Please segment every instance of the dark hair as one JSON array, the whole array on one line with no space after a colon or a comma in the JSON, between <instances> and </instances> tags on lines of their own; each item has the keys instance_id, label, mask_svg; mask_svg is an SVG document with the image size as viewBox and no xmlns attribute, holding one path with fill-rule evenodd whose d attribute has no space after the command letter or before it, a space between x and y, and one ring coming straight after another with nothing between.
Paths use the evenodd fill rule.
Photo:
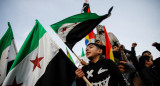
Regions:
<instances>
[{"instance_id":1,"label":"dark hair","mask_svg":"<svg viewBox=\"0 0 160 86\"><path fill-rule=\"evenodd\" d=\"M101 49L103 48L99 45L95 43L90 43L86 46L93 45L94 45L98 48Z\"/></svg>"},{"instance_id":2,"label":"dark hair","mask_svg":"<svg viewBox=\"0 0 160 86\"><path fill-rule=\"evenodd\" d=\"M95 40L95 44L97 41L101 41L99 40Z\"/></svg>"},{"instance_id":3,"label":"dark hair","mask_svg":"<svg viewBox=\"0 0 160 86\"><path fill-rule=\"evenodd\" d=\"M148 62L150 58L149 56L141 56L139 59L139 63L144 66L145 64L146 59Z\"/></svg>"},{"instance_id":4,"label":"dark hair","mask_svg":"<svg viewBox=\"0 0 160 86\"><path fill-rule=\"evenodd\" d=\"M121 65L125 67L125 71L127 69L127 65L123 63L118 63L118 66Z\"/></svg>"},{"instance_id":5,"label":"dark hair","mask_svg":"<svg viewBox=\"0 0 160 86\"><path fill-rule=\"evenodd\" d=\"M114 42L114 45L113 43L112 47L117 46L118 47L120 46L116 43L118 42Z\"/></svg>"},{"instance_id":6,"label":"dark hair","mask_svg":"<svg viewBox=\"0 0 160 86\"><path fill-rule=\"evenodd\" d=\"M150 53L151 55L151 52L147 50L143 52L142 55L142 56L146 53Z\"/></svg>"}]
</instances>

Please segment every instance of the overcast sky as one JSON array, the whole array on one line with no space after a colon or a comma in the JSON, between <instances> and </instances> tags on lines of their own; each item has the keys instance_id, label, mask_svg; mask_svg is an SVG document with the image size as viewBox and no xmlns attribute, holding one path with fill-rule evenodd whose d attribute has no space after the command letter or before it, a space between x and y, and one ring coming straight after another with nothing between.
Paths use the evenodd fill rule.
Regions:
<instances>
[{"instance_id":1,"label":"overcast sky","mask_svg":"<svg viewBox=\"0 0 160 86\"><path fill-rule=\"evenodd\" d=\"M100 23L100 24L105 26L108 32L112 32L119 40L121 44L125 45L126 49L130 49L132 43L135 42L138 44L136 48L137 55L141 55L143 51L147 50L151 51L152 54L154 59L158 57L160 57L160 53L156 48L151 46L153 42L159 42L160 44L160 9L159 11L160 5L160 0L89 0L90 8L91 8L91 12L96 13L99 15L103 15L106 14L111 6L115 6L114 7L112 11L112 15L107 19ZM17 48L19 50L22 45L24 41L35 24L35 19L38 19L39 21L44 27L53 39L60 44L58 36L56 36L54 32L50 27L49 25L50 25L70 16L80 13L84 2L86 1L84 0L0 0L0 38L2 37L8 28L7 22L10 22L12 27L13 32ZM77 55L81 55L82 50L82 46L85 49L84 39L77 43L73 49ZM61 45L62 48L65 45Z\"/></svg>"}]
</instances>

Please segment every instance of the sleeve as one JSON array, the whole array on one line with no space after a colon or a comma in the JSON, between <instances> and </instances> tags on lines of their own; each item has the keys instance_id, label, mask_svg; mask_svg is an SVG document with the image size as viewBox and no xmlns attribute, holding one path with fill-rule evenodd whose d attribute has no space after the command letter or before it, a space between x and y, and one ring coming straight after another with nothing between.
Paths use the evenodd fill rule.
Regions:
<instances>
[{"instance_id":1,"label":"sleeve","mask_svg":"<svg viewBox=\"0 0 160 86\"><path fill-rule=\"evenodd\" d=\"M114 80L117 81L120 86L126 86L126 83L120 71L116 65L112 60L107 60L108 68L110 72L111 76L111 78L112 76Z\"/></svg>"},{"instance_id":2,"label":"sleeve","mask_svg":"<svg viewBox=\"0 0 160 86\"><path fill-rule=\"evenodd\" d=\"M139 71L142 67L139 63L136 56L135 47L131 47L131 62L132 60L134 67L137 68L135 69Z\"/></svg>"},{"instance_id":3,"label":"sleeve","mask_svg":"<svg viewBox=\"0 0 160 86\"><path fill-rule=\"evenodd\" d=\"M136 70L139 70L137 71L141 70L142 67L139 63L136 56L134 55L132 55L131 58L132 61L134 66L135 66Z\"/></svg>"},{"instance_id":4,"label":"sleeve","mask_svg":"<svg viewBox=\"0 0 160 86\"><path fill-rule=\"evenodd\" d=\"M135 48L136 47L131 47L131 55L135 56L136 55Z\"/></svg>"},{"instance_id":5,"label":"sleeve","mask_svg":"<svg viewBox=\"0 0 160 86\"><path fill-rule=\"evenodd\" d=\"M158 43L156 43L155 46L158 51L160 51L160 44Z\"/></svg>"},{"instance_id":6,"label":"sleeve","mask_svg":"<svg viewBox=\"0 0 160 86\"><path fill-rule=\"evenodd\" d=\"M128 62L126 64L128 68L128 72L131 73L137 72L136 71L136 70L134 66L135 65L133 65Z\"/></svg>"}]
</instances>

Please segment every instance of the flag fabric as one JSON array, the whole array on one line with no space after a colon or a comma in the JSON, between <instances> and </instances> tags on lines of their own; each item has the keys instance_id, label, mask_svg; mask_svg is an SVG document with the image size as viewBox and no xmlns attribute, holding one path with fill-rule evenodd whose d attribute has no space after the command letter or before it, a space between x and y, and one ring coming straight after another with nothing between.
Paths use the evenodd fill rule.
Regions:
<instances>
[{"instance_id":1,"label":"flag fabric","mask_svg":"<svg viewBox=\"0 0 160 86\"><path fill-rule=\"evenodd\" d=\"M89 43L95 43L95 39L94 32L92 31L86 36L85 37L85 43L86 47Z\"/></svg>"},{"instance_id":2,"label":"flag fabric","mask_svg":"<svg viewBox=\"0 0 160 86\"><path fill-rule=\"evenodd\" d=\"M104 29L105 38L106 46L106 59L112 59L110 60L114 61L114 58L111 45L107 32L105 26Z\"/></svg>"},{"instance_id":3,"label":"flag fabric","mask_svg":"<svg viewBox=\"0 0 160 86\"><path fill-rule=\"evenodd\" d=\"M89 60L86 56L82 47L82 51L80 59L81 59L87 63L89 63ZM79 66L83 67L83 65L78 66L81 67Z\"/></svg>"},{"instance_id":4,"label":"flag fabric","mask_svg":"<svg viewBox=\"0 0 160 86\"><path fill-rule=\"evenodd\" d=\"M71 50L75 44L83 38L95 28L101 21L110 16L111 12L111 11L113 7L109 10L108 14L101 16L98 15L94 13L83 13L72 16L65 19L56 23L51 25L51 27L62 39L68 46Z\"/></svg>"},{"instance_id":5,"label":"flag fabric","mask_svg":"<svg viewBox=\"0 0 160 86\"><path fill-rule=\"evenodd\" d=\"M67 47L66 49L68 58L72 61L73 64L75 64L75 63L70 54L68 50L67 51Z\"/></svg>"},{"instance_id":6,"label":"flag fabric","mask_svg":"<svg viewBox=\"0 0 160 86\"><path fill-rule=\"evenodd\" d=\"M95 42L95 38L93 30L86 36L85 37L85 43L86 47L89 43L94 43ZM83 8L82 8L84 13L91 13L90 8L88 1L89 0L85 0L87 1L83 4Z\"/></svg>"},{"instance_id":7,"label":"flag fabric","mask_svg":"<svg viewBox=\"0 0 160 86\"><path fill-rule=\"evenodd\" d=\"M51 38L41 24L36 19L36 23L32 30L29 34L22 46L18 54L17 55L15 60L2 86L52 86L50 85L57 86L67 86L71 85L73 80L74 80L75 76L74 72L76 67L75 66L68 58L64 53Z\"/></svg>"},{"instance_id":8,"label":"flag fabric","mask_svg":"<svg viewBox=\"0 0 160 86\"><path fill-rule=\"evenodd\" d=\"M6 32L3 36L0 41L0 85L2 84L9 70L9 69L11 66L16 56L17 52L16 46L15 45L14 38L11 26L9 22L8 23L8 27L9 27Z\"/></svg>"},{"instance_id":9,"label":"flag fabric","mask_svg":"<svg viewBox=\"0 0 160 86\"><path fill-rule=\"evenodd\" d=\"M81 57L84 57L85 55L83 48L82 49Z\"/></svg>"}]
</instances>

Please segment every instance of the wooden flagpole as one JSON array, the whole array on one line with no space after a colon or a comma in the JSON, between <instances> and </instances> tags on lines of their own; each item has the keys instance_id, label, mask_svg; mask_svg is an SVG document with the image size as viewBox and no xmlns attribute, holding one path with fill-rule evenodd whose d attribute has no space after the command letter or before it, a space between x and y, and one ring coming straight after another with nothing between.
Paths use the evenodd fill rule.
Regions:
<instances>
[{"instance_id":1,"label":"wooden flagpole","mask_svg":"<svg viewBox=\"0 0 160 86\"><path fill-rule=\"evenodd\" d=\"M83 80L87 83L88 86L92 86L92 85L85 76L83 76ZM81 63L81 59L71 50L73 54L77 57L77 58Z\"/></svg>"}]
</instances>

